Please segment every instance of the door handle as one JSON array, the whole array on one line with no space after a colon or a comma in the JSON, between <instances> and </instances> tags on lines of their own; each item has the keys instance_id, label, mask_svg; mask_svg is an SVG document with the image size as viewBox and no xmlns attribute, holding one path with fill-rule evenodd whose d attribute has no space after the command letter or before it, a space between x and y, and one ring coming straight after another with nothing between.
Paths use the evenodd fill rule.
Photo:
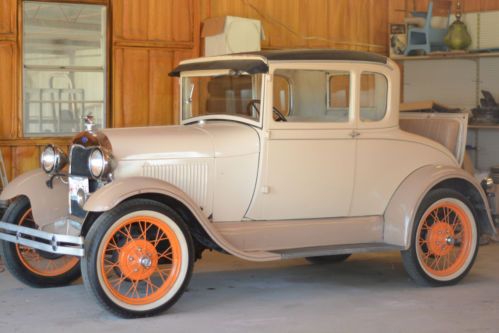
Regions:
<instances>
[{"instance_id":1,"label":"door handle","mask_svg":"<svg viewBox=\"0 0 499 333\"><path fill-rule=\"evenodd\" d=\"M354 138L358 137L361 133L358 132L354 130L350 133L350 135L353 139Z\"/></svg>"}]
</instances>

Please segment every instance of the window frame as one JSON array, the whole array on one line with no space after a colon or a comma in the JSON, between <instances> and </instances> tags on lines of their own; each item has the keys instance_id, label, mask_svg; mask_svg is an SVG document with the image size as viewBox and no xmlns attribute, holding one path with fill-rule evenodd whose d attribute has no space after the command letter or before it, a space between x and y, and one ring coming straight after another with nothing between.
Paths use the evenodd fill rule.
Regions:
<instances>
[{"instance_id":1,"label":"window frame","mask_svg":"<svg viewBox=\"0 0 499 333\"><path fill-rule=\"evenodd\" d=\"M261 73L262 78L260 96L260 116L258 121L253 120L239 116L218 114L197 116L186 119L184 119L183 113L184 109L183 82L184 78L197 77L207 77L227 73L231 69L222 69L220 70L203 70L182 72L178 78L179 90L179 117L181 125L187 125L204 121L215 120L228 120L243 123L260 128L263 126L263 120L265 117L265 95L268 78L267 80L268 74ZM257 75L255 74L247 74L250 75Z\"/></svg>"},{"instance_id":2,"label":"window frame","mask_svg":"<svg viewBox=\"0 0 499 333\"><path fill-rule=\"evenodd\" d=\"M364 70L359 71L359 102L358 123L378 123L384 121L387 117L388 112L389 108L389 96L390 90L388 77L384 74L378 71ZM385 97L385 105L384 114L382 118L375 120L362 120L362 106L360 100L361 100L362 78L363 74L370 75L374 75L374 76L378 75L383 78L386 84Z\"/></svg>"},{"instance_id":3,"label":"window frame","mask_svg":"<svg viewBox=\"0 0 499 333\"><path fill-rule=\"evenodd\" d=\"M309 129L354 129L356 125L356 115L357 101L355 101L354 94L350 93L349 100L349 104L348 121L344 122L279 122L274 120L272 116L272 112L265 112L264 120L269 129L288 129L292 130ZM299 61L277 61L269 64L269 72L272 79L277 70L291 70L330 71L335 71L349 73L350 77L350 91L352 92L356 85L355 71L353 69L352 63L343 62ZM273 86L268 89L266 99L266 110L271 110L273 103ZM327 97L324 95L325 103L327 103Z\"/></svg>"},{"instance_id":4,"label":"window frame","mask_svg":"<svg viewBox=\"0 0 499 333\"><path fill-rule=\"evenodd\" d=\"M57 138L63 139L72 137L78 132L72 133L59 133L55 132L49 133L29 133L25 131L25 93L26 89L25 84L26 76L25 72L28 70L24 62L24 7L26 3L41 3L71 5L95 5L105 7L105 21L103 25L105 29L104 38L105 38L104 47L105 56L102 68L103 82L104 87L102 104L103 108L103 120L102 129L112 125L111 104L111 36L112 15L108 1L104 0L21 0L18 4L18 27L19 31L18 46L18 54L17 59L20 67L18 96L19 100L18 118L19 120L19 135L21 138L32 139ZM51 67L59 71L63 71L72 68L81 69L81 66L47 66L39 65L47 69ZM90 69L90 72L98 66L82 66L86 69ZM39 66L27 65L31 67L35 68ZM77 70L75 72L82 72Z\"/></svg>"}]
</instances>

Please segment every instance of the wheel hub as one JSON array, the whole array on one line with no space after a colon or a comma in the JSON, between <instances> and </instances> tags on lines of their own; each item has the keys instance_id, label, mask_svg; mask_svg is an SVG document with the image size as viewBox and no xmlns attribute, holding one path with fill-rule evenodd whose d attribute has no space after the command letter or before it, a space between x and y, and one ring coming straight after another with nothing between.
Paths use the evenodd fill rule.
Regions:
<instances>
[{"instance_id":1,"label":"wheel hub","mask_svg":"<svg viewBox=\"0 0 499 333\"><path fill-rule=\"evenodd\" d=\"M453 248L455 243L454 232L452 226L447 223L439 221L435 223L430 227L428 235L428 246L430 251L434 254L440 256L444 256L451 252Z\"/></svg>"},{"instance_id":2,"label":"wheel hub","mask_svg":"<svg viewBox=\"0 0 499 333\"><path fill-rule=\"evenodd\" d=\"M152 244L145 240L131 240L124 245L120 250L119 263L119 268L126 278L133 280L143 280L149 278L154 272L158 264L158 257L156 249Z\"/></svg>"}]
</instances>

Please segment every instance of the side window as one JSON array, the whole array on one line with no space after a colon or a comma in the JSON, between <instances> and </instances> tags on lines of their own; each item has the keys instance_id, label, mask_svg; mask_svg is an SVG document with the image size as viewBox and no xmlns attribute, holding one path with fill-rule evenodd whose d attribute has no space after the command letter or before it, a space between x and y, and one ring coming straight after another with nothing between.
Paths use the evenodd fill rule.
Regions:
<instances>
[{"instance_id":1,"label":"side window","mask_svg":"<svg viewBox=\"0 0 499 333\"><path fill-rule=\"evenodd\" d=\"M273 87L273 106L281 113L286 116L287 122L348 122L349 106L350 72L340 71L310 70L300 69L279 69L274 72Z\"/></svg>"},{"instance_id":2,"label":"side window","mask_svg":"<svg viewBox=\"0 0 499 333\"><path fill-rule=\"evenodd\" d=\"M287 77L280 75L274 75L273 82L273 106L278 110L285 116L289 116L291 109L291 94L292 86L290 81Z\"/></svg>"},{"instance_id":3,"label":"side window","mask_svg":"<svg viewBox=\"0 0 499 333\"><path fill-rule=\"evenodd\" d=\"M329 73L328 84L328 90L329 94L328 103L328 114L334 117L338 121L344 122L348 121L349 106L350 100L350 74L347 72L335 72L330 74Z\"/></svg>"},{"instance_id":4,"label":"side window","mask_svg":"<svg viewBox=\"0 0 499 333\"><path fill-rule=\"evenodd\" d=\"M385 117L387 106L387 99L388 83L386 78L384 75L377 73L365 72L361 74L360 86L360 121L367 122L380 121Z\"/></svg>"}]
</instances>

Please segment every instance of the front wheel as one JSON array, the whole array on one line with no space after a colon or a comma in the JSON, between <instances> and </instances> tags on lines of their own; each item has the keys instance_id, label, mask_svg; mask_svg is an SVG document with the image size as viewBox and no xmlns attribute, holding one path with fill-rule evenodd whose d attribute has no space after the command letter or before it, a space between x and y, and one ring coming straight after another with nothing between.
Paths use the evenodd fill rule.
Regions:
<instances>
[{"instance_id":1,"label":"front wheel","mask_svg":"<svg viewBox=\"0 0 499 333\"><path fill-rule=\"evenodd\" d=\"M401 252L404 266L411 278L418 284L434 286L442 286L456 284L466 275L471 268L477 255L479 232L472 206L468 199L456 191L445 189L439 189L430 192L423 201L418 210L412 232L411 245L409 249Z\"/></svg>"},{"instance_id":2,"label":"front wheel","mask_svg":"<svg viewBox=\"0 0 499 333\"><path fill-rule=\"evenodd\" d=\"M110 311L122 317L140 317L149 316L165 310L177 301L187 286L192 273L194 254L193 242L186 226L181 217L169 207L154 201L145 199L134 199L125 202L110 211L103 214L94 222L86 238L86 256L82 262L82 273L85 284L101 304Z\"/></svg>"},{"instance_id":3,"label":"front wheel","mask_svg":"<svg viewBox=\"0 0 499 333\"><path fill-rule=\"evenodd\" d=\"M77 257L50 253L22 245L3 241L5 242L1 242L6 267L12 275L22 282L30 286L40 288L64 286L69 284L80 277L80 259ZM28 198L24 197L19 197L10 204L2 219L7 223L35 229L40 229L33 217L32 210Z\"/></svg>"}]
</instances>

